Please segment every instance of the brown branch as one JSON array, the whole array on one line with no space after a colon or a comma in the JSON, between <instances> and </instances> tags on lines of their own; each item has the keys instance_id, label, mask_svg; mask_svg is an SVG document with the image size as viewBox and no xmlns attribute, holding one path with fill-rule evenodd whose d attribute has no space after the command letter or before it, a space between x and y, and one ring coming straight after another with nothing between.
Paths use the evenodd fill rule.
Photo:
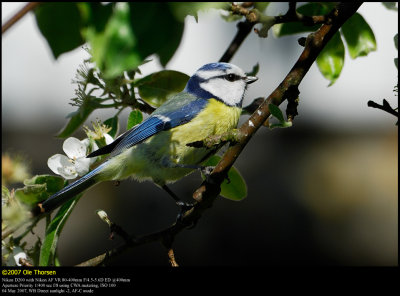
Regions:
<instances>
[{"instance_id":1,"label":"brown branch","mask_svg":"<svg viewBox=\"0 0 400 296\"><path fill-rule=\"evenodd\" d=\"M233 14L236 14L244 16L248 22L252 23L256 23L260 21L260 12L256 9L249 9L246 7L242 5L238 5L233 3L231 6L231 10Z\"/></svg>"},{"instance_id":2,"label":"brown branch","mask_svg":"<svg viewBox=\"0 0 400 296\"><path fill-rule=\"evenodd\" d=\"M169 240L184 229L189 225L194 222L195 216L200 215L200 213L195 213L189 216L188 213L194 210L192 209L184 214L183 221L184 219L184 223L180 222L176 223L169 227L161 231L139 237L131 236L128 243L126 243L112 250L86 261L79 264L76 266L96 266L107 263L109 259L119 255L126 251L127 249L139 246L148 243L159 241L166 242L164 241Z\"/></svg>"},{"instance_id":3,"label":"brown branch","mask_svg":"<svg viewBox=\"0 0 400 296\"><path fill-rule=\"evenodd\" d=\"M381 105L371 100L368 101L367 104L370 107L380 109L393 115L397 117L398 117L398 112L393 109L388 102L384 99L383 102L383 104Z\"/></svg>"},{"instance_id":4,"label":"brown branch","mask_svg":"<svg viewBox=\"0 0 400 296\"><path fill-rule=\"evenodd\" d=\"M110 228L110 237L108 237L112 240L113 239L115 234L119 235L120 237L124 239L124 240L128 245L130 242L130 238L129 234L125 231L124 230L123 228L118 225L114 223L111 223Z\"/></svg>"},{"instance_id":5,"label":"brown branch","mask_svg":"<svg viewBox=\"0 0 400 296\"><path fill-rule=\"evenodd\" d=\"M392 115L393 115L398 118L398 111L397 111L391 107L389 103L388 103L386 99L383 99L383 104L381 105L371 100L368 101L367 104L370 107L379 109L384 111ZM398 125L398 123L395 124Z\"/></svg>"},{"instance_id":6,"label":"brown branch","mask_svg":"<svg viewBox=\"0 0 400 296\"><path fill-rule=\"evenodd\" d=\"M194 207L182 215L182 219L171 226L163 230L137 238L131 237L130 244L126 244L90 260L80 264L80 266L95 265L101 264L113 257L120 254L130 247L132 247L155 241L163 241L172 239L185 228L198 220L204 211L211 207L220 192L220 186L226 176L228 171L239 156L243 149L255 133L263 124L267 120L270 115L268 107L269 103L279 105L290 96L291 93L297 93L299 85L319 54L328 42L344 23L349 18L358 10L363 2L349 2L345 3L339 3L332 13L332 24L323 24L318 31L310 34L307 38L304 50L293 67L285 78L280 84L257 109L251 116L239 129L243 136L238 143L230 146L211 174L194 193L193 197L196 201Z\"/></svg>"},{"instance_id":7,"label":"brown branch","mask_svg":"<svg viewBox=\"0 0 400 296\"><path fill-rule=\"evenodd\" d=\"M249 9L245 6L241 5L232 4L231 9L232 13L244 16L248 22L252 23L253 25L257 23L263 23L264 19L268 19L273 18L273 24L285 23L292 22L300 22L306 25L311 26L317 24L329 24L332 19L330 14L324 15L308 16L301 14L296 11L296 2L289 2L289 6L288 10L286 14L273 17L268 17L259 12L257 9Z\"/></svg>"},{"instance_id":8,"label":"brown branch","mask_svg":"<svg viewBox=\"0 0 400 296\"><path fill-rule=\"evenodd\" d=\"M13 16L3 25L2 26L2 34L6 31L13 25L22 18L25 14L34 9L42 2L30 2L27 4Z\"/></svg>"}]
</instances>

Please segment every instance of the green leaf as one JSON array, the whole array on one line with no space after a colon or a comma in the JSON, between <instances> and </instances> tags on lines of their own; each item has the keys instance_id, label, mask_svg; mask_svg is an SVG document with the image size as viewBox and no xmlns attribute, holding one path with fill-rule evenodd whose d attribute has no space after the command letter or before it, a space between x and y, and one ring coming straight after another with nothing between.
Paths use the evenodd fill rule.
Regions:
<instances>
[{"instance_id":1,"label":"green leaf","mask_svg":"<svg viewBox=\"0 0 400 296\"><path fill-rule=\"evenodd\" d=\"M289 23L278 24L273 26L273 32L276 37L280 37L290 35L307 32L314 32L320 28L321 24L310 26L304 25L303 23L295 22L291 22ZM329 13L334 7L334 3L325 2L327 3L321 2L315 3L309 3L297 8L297 11L302 14L307 16L320 15L325 15Z\"/></svg>"},{"instance_id":2,"label":"green leaf","mask_svg":"<svg viewBox=\"0 0 400 296\"><path fill-rule=\"evenodd\" d=\"M116 138L114 137L118 134L119 128L119 123L118 116L113 116L115 117L110 118L103 122L103 124L111 128L111 129L108 133L112 138Z\"/></svg>"},{"instance_id":3,"label":"green leaf","mask_svg":"<svg viewBox=\"0 0 400 296\"><path fill-rule=\"evenodd\" d=\"M333 9L334 9L337 3L333 2L312 2L299 7L295 10L300 13L306 16L325 15L326 15Z\"/></svg>"},{"instance_id":4,"label":"green leaf","mask_svg":"<svg viewBox=\"0 0 400 296\"><path fill-rule=\"evenodd\" d=\"M168 2L169 5L173 14L176 18L177 19L183 22L186 16L190 15L194 17L196 20L197 23L198 21L198 11L203 10L208 11L206 10L213 9L222 9L227 8L230 6L225 2Z\"/></svg>"},{"instance_id":5,"label":"green leaf","mask_svg":"<svg viewBox=\"0 0 400 296\"><path fill-rule=\"evenodd\" d=\"M57 243L62 230L64 225L72 211L82 194L79 194L76 198L69 201L62 205L54 218L50 223L46 230L44 240L40 251L39 266L51 266L55 265Z\"/></svg>"},{"instance_id":6,"label":"green leaf","mask_svg":"<svg viewBox=\"0 0 400 296\"><path fill-rule=\"evenodd\" d=\"M25 204L29 205L33 205L37 203L46 199L49 195L47 192L46 184L36 184L34 185L27 185L22 188L18 188L15 192L15 197L20 201Z\"/></svg>"},{"instance_id":7,"label":"green leaf","mask_svg":"<svg viewBox=\"0 0 400 296\"><path fill-rule=\"evenodd\" d=\"M231 167L231 168L228 172L229 181L225 179L221 186L221 190L220 195L228 199L235 201L239 201L244 199L247 195L247 188L246 183L243 178L239 172L235 167ZM213 155L202 165L207 166L216 166L222 157L217 155ZM204 176L203 177L204 180Z\"/></svg>"},{"instance_id":8,"label":"green leaf","mask_svg":"<svg viewBox=\"0 0 400 296\"><path fill-rule=\"evenodd\" d=\"M58 176L44 175L37 175L30 179L25 180L24 183L25 186L23 188L19 188L15 191L15 195L18 200L28 205L33 205L46 199L53 194L61 190L64 186L64 179Z\"/></svg>"},{"instance_id":9,"label":"green leaf","mask_svg":"<svg viewBox=\"0 0 400 296\"><path fill-rule=\"evenodd\" d=\"M10 192L6 186L2 185L1 186L1 196L2 198L9 199L10 197Z\"/></svg>"},{"instance_id":10,"label":"green leaf","mask_svg":"<svg viewBox=\"0 0 400 296\"><path fill-rule=\"evenodd\" d=\"M134 69L141 63L142 59L135 48L137 44L137 39L134 34L130 25L130 14L129 5L126 3L117 3L114 7L112 14L108 19L107 22L99 26L97 22L89 26L85 31L85 35L91 46L91 52L93 60L101 71L104 77L110 79L122 74L124 71ZM112 6L105 6L110 10Z\"/></svg>"},{"instance_id":11,"label":"green leaf","mask_svg":"<svg viewBox=\"0 0 400 296\"><path fill-rule=\"evenodd\" d=\"M99 3L43 3L36 10L36 18L39 28L49 44L56 58L62 53L73 49L87 41L90 45L93 60L101 71L104 78L112 78L122 75L124 71L134 71L141 64L144 59L153 54L157 54L164 67L174 54L180 43L182 37L184 26L183 20L175 17L171 7L168 3L157 3L141 2L127 3L123 2L103 4ZM194 3L188 6L196 6Z\"/></svg>"},{"instance_id":12,"label":"green leaf","mask_svg":"<svg viewBox=\"0 0 400 296\"><path fill-rule=\"evenodd\" d=\"M254 2L254 7L260 11L262 13L266 12L265 11L268 7L270 3L271 2Z\"/></svg>"},{"instance_id":13,"label":"green leaf","mask_svg":"<svg viewBox=\"0 0 400 296\"><path fill-rule=\"evenodd\" d=\"M165 66L175 52L180 42L183 31L183 22L176 20L171 11L170 6L166 3L150 3L146 2L138 3L115 3L106 5L92 4L89 10L90 17L88 26L84 33L91 46L93 59L103 74L105 78L113 78L120 75L125 71L135 70L140 65L144 59L153 54L158 54L162 65ZM102 19L102 23L98 22Z\"/></svg>"},{"instance_id":14,"label":"green leaf","mask_svg":"<svg viewBox=\"0 0 400 296\"><path fill-rule=\"evenodd\" d=\"M38 266L39 262L40 252L41 242L42 241L38 238L34 245L30 250L29 248L27 255L28 253L29 258L31 258L33 262L32 262L34 266Z\"/></svg>"},{"instance_id":15,"label":"green leaf","mask_svg":"<svg viewBox=\"0 0 400 296\"><path fill-rule=\"evenodd\" d=\"M248 76L256 76L259 71L259 63L257 63L257 64L253 66L252 70L249 72L245 74Z\"/></svg>"},{"instance_id":16,"label":"green leaf","mask_svg":"<svg viewBox=\"0 0 400 296\"><path fill-rule=\"evenodd\" d=\"M344 23L341 29L341 31L347 44L351 58L354 59L361 56L365 56L372 51L376 51L377 46L374 34L372 30L368 24L365 20L359 13L356 13Z\"/></svg>"},{"instance_id":17,"label":"green leaf","mask_svg":"<svg viewBox=\"0 0 400 296\"><path fill-rule=\"evenodd\" d=\"M138 110L133 110L129 115L127 123L127 130L131 129L133 127L138 124L142 122L143 118L143 117L142 113Z\"/></svg>"},{"instance_id":18,"label":"green leaf","mask_svg":"<svg viewBox=\"0 0 400 296\"><path fill-rule=\"evenodd\" d=\"M387 9L391 10L398 11L398 7L396 7L397 3L398 2L382 2L382 3Z\"/></svg>"},{"instance_id":19,"label":"green leaf","mask_svg":"<svg viewBox=\"0 0 400 296\"><path fill-rule=\"evenodd\" d=\"M57 192L63 188L65 180L61 177L60 176L46 175L37 175L29 179L25 180L24 183L25 185L46 184L46 189L49 194L52 194Z\"/></svg>"},{"instance_id":20,"label":"green leaf","mask_svg":"<svg viewBox=\"0 0 400 296\"><path fill-rule=\"evenodd\" d=\"M134 86L138 87L140 97L145 101L153 106L158 107L164 103L170 95L177 93L183 90L186 85L187 81L189 80L189 76L183 73L176 71L168 70L164 70L149 75L136 81Z\"/></svg>"},{"instance_id":21,"label":"green leaf","mask_svg":"<svg viewBox=\"0 0 400 296\"><path fill-rule=\"evenodd\" d=\"M7 202L10 198L10 193L8 189L8 188L3 185L2 186L2 201L3 201Z\"/></svg>"},{"instance_id":22,"label":"green leaf","mask_svg":"<svg viewBox=\"0 0 400 296\"><path fill-rule=\"evenodd\" d=\"M105 4L98 2L78 2L78 7L80 8L81 14L86 21L85 24L87 26L93 26L97 32L104 31L109 20L113 13L113 8L114 10L115 3L109 3Z\"/></svg>"},{"instance_id":23,"label":"green leaf","mask_svg":"<svg viewBox=\"0 0 400 296\"><path fill-rule=\"evenodd\" d=\"M85 99L81 106L78 109L78 110L67 115L67 118L71 118L70 119L66 126L61 130L57 136L57 137L62 138L66 138L72 134L79 126L81 126L91 113L97 108L101 105L100 100L95 97L90 96L89 98Z\"/></svg>"},{"instance_id":24,"label":"green leaf","mask_svg":"<svg viewBox=\"0 0 400 296\"><path fill-rule=\"evenodd\" d=\"M285 120L282 112L279 107L275 105L270 103L268 106L270 113L282 123L286 121Z\"/></svg>"},{"instance_id":25,"label":"green leaf","mask_svg":"<svg viewBox=\"0 0 400 296\"><path fill-rule=\"evenodd\" d=\"M165 66L172 57L179 45L183 34L184 25L183 21L178 21L174 15L169 4L165 2L129 2L131 27L136 38L137 42L135 49L141 58L142 60L155 53L159 56L160 62L162 66Z\"/></svg>"},{"instance_id":26,"label":"green leaf","mask_svg":"<svg viewBox=\"0 0 400 296\"><path fill-rule=\"evenodd\" d=\"M80 30L83 24L80 13L80 11L76 3L70 2L49 2L47 3L41 3L35 10L35 15L37 24L42 34L46 39L50 47L54 57L57 58L63 53L67 52L83 44L84 40L81 35Z\"/></svg>"},{"instance_id":27,"label":"green leaf","mask_svg":"<svg viewBox=\"0 0 400 296\"><path fill-rule=\"evenodd\" d=\"M341 38L339 33L337 32L332 38L321 52L317 58L317 64L320 71L324 77L330 80L329 87L336 81L340 74L344 64L345 52L344 45Z\"/></svg>"},{"instance_id":28,"label":"green leaf","mask_svg":"<svg viewBox=\"0 0 400 296\"><path fill-rule=\"evenodd\" d=\"M270 103L268 106L269 110L271 114L272 115L279 120L279 123L273 124L269 124L269 128L271 129L276 128L285 128L290 127L292 126L292 122L288 121L285 121L283 114L279 107L275 105Z\"/></svg>"},{"instance_id":29,"label":"green leaf","mask_svg":"<svg viewBox=\"0 0 400 296\"><path fill-rule=\"evenodd\" d=\"M279 122L281 123L274 124L270 124L269 127L270 129L279 128L287 128L292 126L292 122Z\"/></svg>"}]
</instances>

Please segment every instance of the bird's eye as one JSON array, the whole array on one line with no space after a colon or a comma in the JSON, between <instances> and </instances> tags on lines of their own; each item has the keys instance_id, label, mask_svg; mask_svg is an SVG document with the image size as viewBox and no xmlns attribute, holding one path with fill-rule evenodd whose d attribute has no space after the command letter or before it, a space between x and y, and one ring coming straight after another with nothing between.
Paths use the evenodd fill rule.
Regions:
<instances>
[{"instance_id":1,"label":"bird's eye","mask_svg":"<svg viewBox=\"0 0 400 296\"><path fill-rule=\"evenodd\" d=\"M227 74L225 77L225 79L231 82L232 82L238 79L237 75L233 74Z\"/></svg>"}]
</instances>

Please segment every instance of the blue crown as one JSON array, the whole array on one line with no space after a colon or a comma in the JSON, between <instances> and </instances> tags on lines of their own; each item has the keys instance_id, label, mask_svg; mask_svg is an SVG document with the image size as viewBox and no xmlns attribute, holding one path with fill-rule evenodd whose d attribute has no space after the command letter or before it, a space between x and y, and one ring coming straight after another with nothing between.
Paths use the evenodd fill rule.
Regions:
<instances>
[{"instance_id":1,"label":"blue crown","mask_svg":"<svg viewBox=\"0 0 400 296\"><path fill-rule=\"evenodd\" d=\"M231 68L230 64L226 63L210 63L202 66L198 71L201 70L206 70L204 71L211 70L219 69L222 70L226 70L231 69Z\"/></svg>"}]
</instances>

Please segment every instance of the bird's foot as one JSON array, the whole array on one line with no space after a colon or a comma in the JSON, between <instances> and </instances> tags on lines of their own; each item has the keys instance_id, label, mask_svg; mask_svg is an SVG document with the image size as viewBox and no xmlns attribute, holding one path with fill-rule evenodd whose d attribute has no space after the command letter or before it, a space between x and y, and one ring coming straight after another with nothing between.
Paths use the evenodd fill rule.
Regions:
<instances>
[{"instance_id":1,"label":"bird's foot","mask_svg":"<svg viewBox=\"0 0 400 296\"><path fill-rule=\"evenodd\" d=\"M210 176L215 167L216 166L201 166L200 169L201 174L203 175L206 181L210 183L211 181L211 180Z\"/></svg>"},{"instance_id":2,"label":"bird's foot","mask_svg":"<svg viewBox=\"0 0 400 296\"><path fill-rule=\"evenodd\" d=\"M180 210L177 216L176 221L178 223L183 223L184 216L186 212L190 210L194 207L195 203L184 202L182 201L177 201L176 203ZM197 224L197 220L188 225L187 227L188 229L192 229Z\"/></svg>"}]
</instances>

